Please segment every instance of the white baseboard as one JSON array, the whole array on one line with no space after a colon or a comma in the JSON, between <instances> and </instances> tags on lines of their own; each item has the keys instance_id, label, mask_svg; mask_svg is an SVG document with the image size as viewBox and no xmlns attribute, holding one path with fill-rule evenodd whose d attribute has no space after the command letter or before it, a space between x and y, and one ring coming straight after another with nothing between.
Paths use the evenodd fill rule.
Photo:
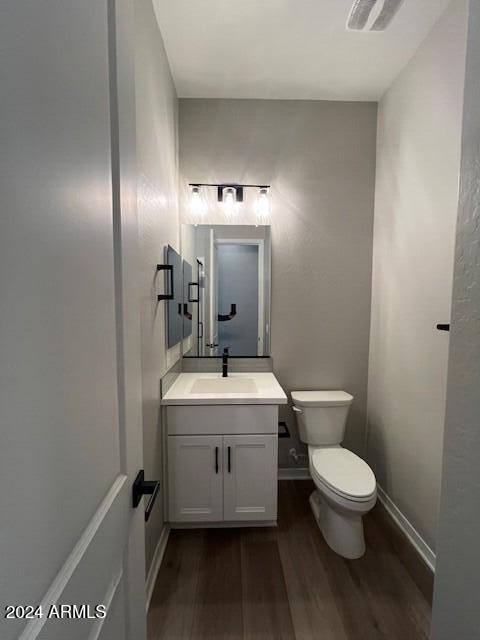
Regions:
<instances>
[{"instance_id":1,"label":"white baseboard","mask_svg":"<svg viewBox=\"0 0 480 640\"><path fill-rule=\"evenodd\" d=\"M167 544L170 531L170 526L166 523L162 530L150 567L146 580L146 610L148 611L155 584L163 558Z\"/></svg>"},{"instance_id":2,"label":"white baseboard","mask_svg":"<svg viewBox=\"0 0 480 640\"><path fill-rule=\"evenodd\" d=\"M394 503L380 486L377 483L377 492L378 498L386 510L397 525L402 531L430 569L434 572L435 568L436 557L433 551L423 539L406 517Z\"/></svg>"},{"instance_id":3,"label":"white baseboard","mask_svg":"<svg viewBox=\"0 0 480 640\"><path fill-rule=\"evenodd\" d=\"M171 522L170 525L171 529L175 530L184 529L221 529L244 528L277 527L277 520L272 520L270 521L246 521L224 522L194 522L190 523L186 522Z\"/></svg>"},{"instance_id":4,"label":"white baseboard","mask_svg":"<svg viewBox=\"0 0 480 640\"><path fill-rule=\"evenodd\" d=\"M278 468L278 479L282 480L311 479L311 477L308 467L302 468L293 467L291 468Z\"/></svg>"}]
</instances>

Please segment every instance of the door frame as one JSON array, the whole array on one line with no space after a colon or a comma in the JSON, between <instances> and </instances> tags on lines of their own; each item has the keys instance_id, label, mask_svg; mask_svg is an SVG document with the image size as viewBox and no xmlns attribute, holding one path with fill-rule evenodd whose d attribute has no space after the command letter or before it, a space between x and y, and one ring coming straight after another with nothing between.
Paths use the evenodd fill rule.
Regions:
<instances>
[{"instance_id":1,"label":"door frame","mask_svg":"<svg viewBox=\"0 0 480 640\"><path fill-rule=\"evenodd\" d=\"M218 298L217 294L218 290L217 271L216 248L215 229L211 228L209 235L209 259L210 263L209 276L209 344L212 345L216 344L215 340L218 339L218 323L217 319L218 309ZM210 355L214 355L218 347L210 346Z\"/></svg>"},{"instance_id":2,"label":"door frame","mask_svg":"<svg viewBox=\"0 0 480 640\"><path fill-rule=\"evenodd\" d=\"M112 181L114 242L114 256L116 311L117 355L120 430L123 441L121 445L121 462L123 473L127 474L128 498L131 507L131 488L137 473L144 466L143 447L143 408L142 385L140 296L138 288L138 274L140 262L137 205L136 107L135 84L135 6L132 0L108 0L109 16L109 55L110 77ZM145 519L142 499L138 508L130 510L130 528L124 555L125 597L127 637L146 638L147 604L145 562Z\"/></svg>"},{"instance_id":3,"label":"door frame","mask_svg":"<svg viewBox=\"0 0 480 640\"><path fill-rule=\"evenodd\" d=\"M478 82L478 70L480 66L480 42L478 36L480 25L480 0L470 0L469 4L460 170L458 211L455 244L455 257L451 320L441 494L438 524L437 555L433 602L431 637L435 640L448 640L452 638L477 638L479 626L479 593L480 579L478 570L480 523L478 508L480 497L480 484L478 480L478 458L480 454L480 439L478 430L480 369L480 340L478 322L480 305L478 248L480 240L480 199L477 187L480 178L479 155L480 134L478 124L480 109L480 86Z\"/></svg>"},{"instance_id":4,"label":"door frame","mask_svg":"<svg viewBox=\"0 0 480 640\"><path fill-rule=\"evenodd\" d=\"M264 351L265 331L265 324L264 320L265 314L265 280L264 276L265 260L264 238L222 238L214 240L215 244L220 245L249 245L258 247L258 327L257 332L258 336L257 345L257 355L262 356ZM218 279L216 279L216 285L218 288Z\"/></svg>"}]
</instances>

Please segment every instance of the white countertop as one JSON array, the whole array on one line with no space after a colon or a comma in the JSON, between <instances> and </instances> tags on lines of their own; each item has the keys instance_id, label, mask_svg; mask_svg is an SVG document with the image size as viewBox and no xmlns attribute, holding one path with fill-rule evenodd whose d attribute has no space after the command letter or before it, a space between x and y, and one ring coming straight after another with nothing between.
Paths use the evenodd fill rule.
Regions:
<instances>
[{"instance_id":1,"label":"white countertop","mask_svg":"<svg viewBox=\"0 0 480 640\"><path fill-rule=\"evenodd\" d=\"M267 372L260 373L229 373L228 378L222 378L221 373L181 373L162 399L162 405L201 405L224 404L263 404L276 405L287 404L287 397L273 373ZM192 386L208 388L208 383L195 384L199 381L212 380L212 387L216 388L211 392L191 393ZM238 385L244 389L237 392L230 391L237 379L245 379ZM221 391L222 382L226 380L226 386L231 388L227 391ZM256 391L245 390L256 387Z\"/></svg>"}]
</instances>

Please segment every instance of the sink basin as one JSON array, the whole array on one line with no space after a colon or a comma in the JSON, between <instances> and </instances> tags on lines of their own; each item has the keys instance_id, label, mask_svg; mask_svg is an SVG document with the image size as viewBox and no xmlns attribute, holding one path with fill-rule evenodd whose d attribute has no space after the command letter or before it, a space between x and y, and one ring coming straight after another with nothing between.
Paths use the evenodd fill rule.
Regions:
<instances>
[{"instance_id":1,"label":"sink basin","mask_svg":"<svg viewBox=\"0 0 480 640\"><path fill-rule=\"evenodd\" d=\"M214 377L210 378L202 378L196 379L189 392L193 394L232 393L257 393L258 389L254 379L253 378L237 377L229 377L225 378L221 377Z\"/></svg>"},{"instance_id":2,"label":"sink basin","mask_svg":"<svg viewBox=\"0 0 480 640\"><path fill-rule=\"evenodd\" d=\"M162 397L162 405L169 405L278 405L287 403L287 398L272 372L231 372L227 378L222 378L221 373L207 372L201 372L195 373L181 372Z\"/></svg>"}]
</instances>

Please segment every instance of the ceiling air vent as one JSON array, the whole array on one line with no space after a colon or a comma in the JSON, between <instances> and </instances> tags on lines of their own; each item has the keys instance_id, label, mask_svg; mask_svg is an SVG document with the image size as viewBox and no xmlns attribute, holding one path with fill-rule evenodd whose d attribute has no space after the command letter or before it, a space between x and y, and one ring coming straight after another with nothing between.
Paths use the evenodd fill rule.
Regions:
<instances>
[{"instance_id":1,"label":"ceiling air vent","mask_svg":"<svg viewBox=\"0 0 480 640\"><path fill-rule=\"evenodd\" d=\"M354 0L347 22L347 28L351 30L363 30L367 24L371 13L377 3L377 0ZM369 30L372 31L383 31L388 27L402 4L405 0L383 0L383 5L381 9Z\"/></svg>"},{"instance_id":2,"label":"ceiling air vent","mask_svg":"<svg viewBox=\"0 0 480 640\"><path fill-rule=\"evenodd\" d=\"M377 1L378 0L354 0L350 14L347 23L347 28L353 30L363 30L367 22L371 12Z\"/></svg>"}]
</instances>

